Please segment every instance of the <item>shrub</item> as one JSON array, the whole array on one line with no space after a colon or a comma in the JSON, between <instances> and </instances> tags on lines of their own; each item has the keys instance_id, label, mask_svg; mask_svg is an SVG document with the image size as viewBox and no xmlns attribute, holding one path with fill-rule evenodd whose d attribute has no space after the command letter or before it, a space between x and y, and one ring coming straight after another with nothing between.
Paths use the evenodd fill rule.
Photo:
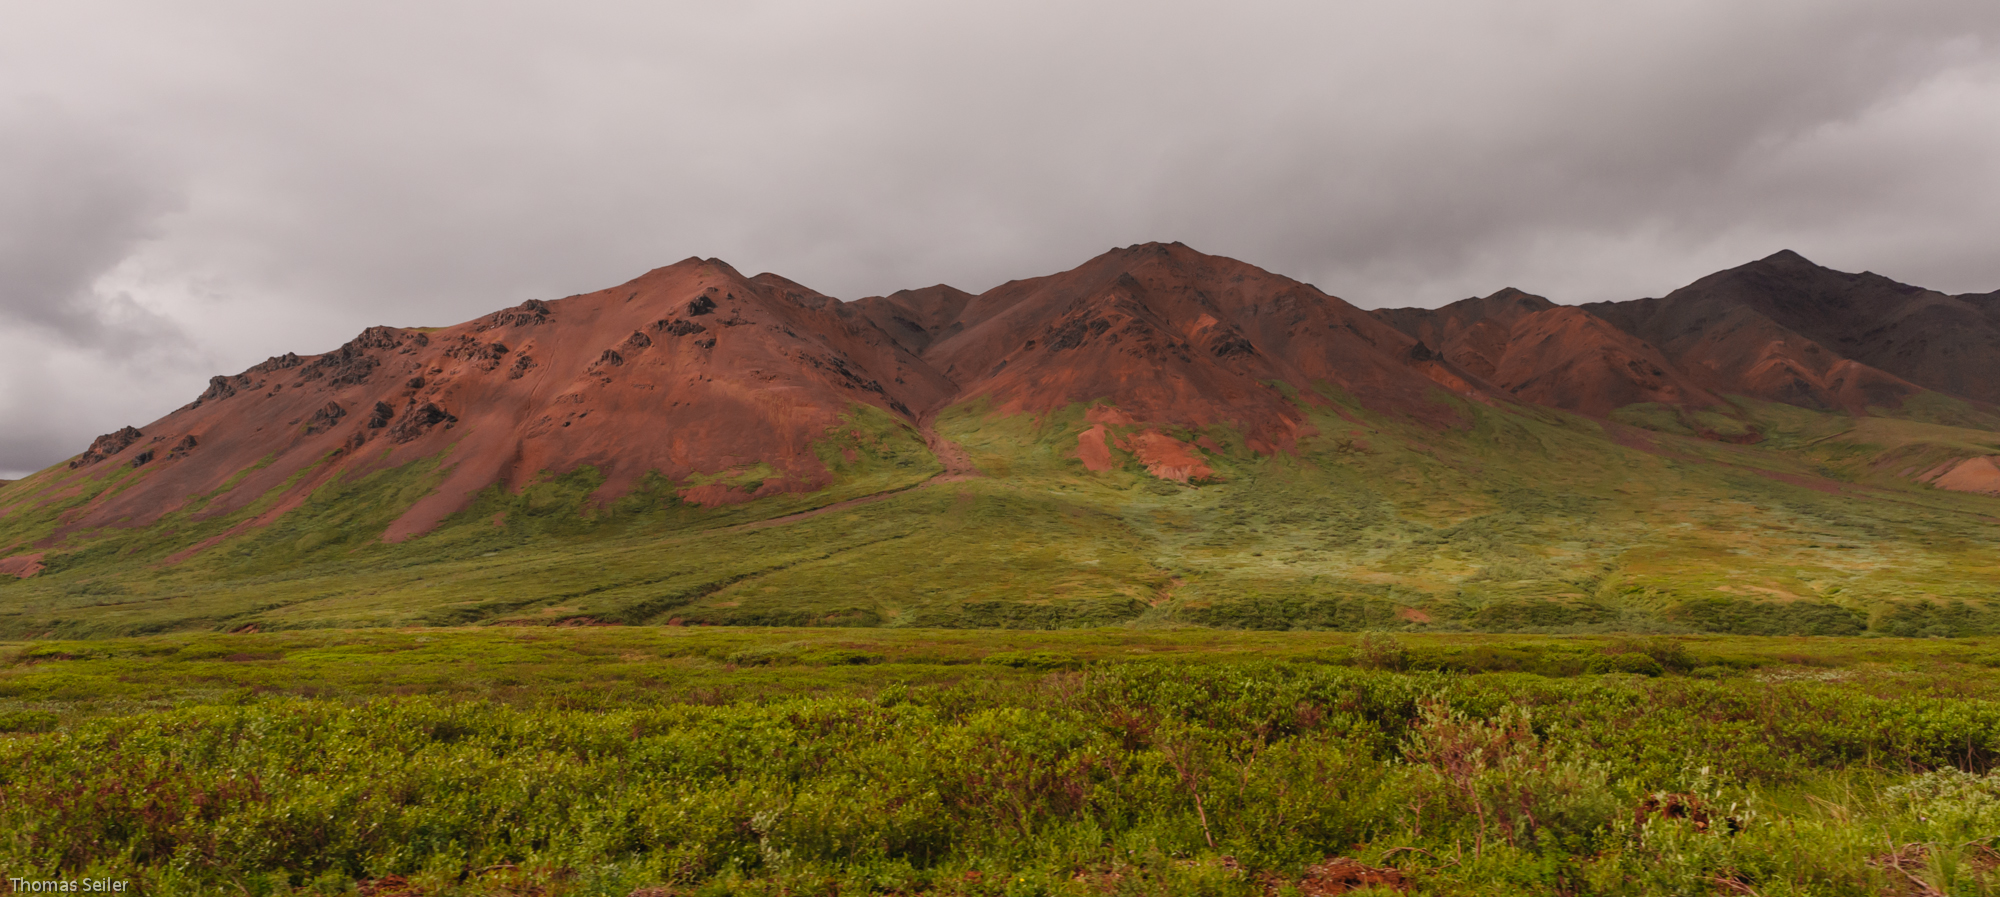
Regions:
<instances>
[{"instance_id":1,"label":"shrub","mask_svg":"<svg viewBox=\"0 0 2000 897\"><path fill-rule=\"evenodd\" d=\"M0 733L36 733L53 731L59 724L61 719L57 714L44 711L21 710L0 711Z\"/></svg>"},{"instance_id":2,"label":"shrub","mask_svg":"<svg viewBox=\"0 0 2000 897\"><path fill-rule=\"evenodd\" d=\"M1067 670L1080 668L1082 664L1076 658L1049 651L1036 651L1034 652L995 652L983 658L983 662L1007 667L1045 671Z\"/></svg>"},{"instance_id":3,"label":"shrub","mask_svg":"<svg viewBox=\"0 0 2000 897\"><path fill-rule=\"evenodd\" d=\"M1361 633L1357 640L1353 655L1356 664L1364 668L1384 670L1406 670L1411 662L1409 652L1395 636L1377 630Z\"/></svg>"},{"instance_id":4,"label":"shrub","mask_svg":"<svg viewBox=\"0 0 2000 897\"><path fill-rule=\"evenodd\" d=\"M1655 677L1665 674L1665 669L1659 662L1649 655L1641 653L1621 653L1617 654L1606 654L1591 658L1587 663L1588 672L1600 674L1632 674Z\"/></svg>"}]
</instances>

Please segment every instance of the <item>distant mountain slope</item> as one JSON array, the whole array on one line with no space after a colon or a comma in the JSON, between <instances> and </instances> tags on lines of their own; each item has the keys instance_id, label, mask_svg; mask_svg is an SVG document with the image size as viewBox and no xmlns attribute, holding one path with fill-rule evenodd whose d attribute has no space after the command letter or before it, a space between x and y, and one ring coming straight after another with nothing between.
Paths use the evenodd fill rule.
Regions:
<instances>
[{"instance_id":1,"label":"distant mountain slope","mask_svg":"<svg viewBox=\"0 0 2000 897\"><path fill-rule=\"evenodd\" d=\"M1374 313L1512 399L1603 417L1621 406L1651 402L1699 407L1718 405L1721 399L1691 381L1657 350L1591 313L1510 288L1483 298L1468 299L1437 309L1386 309Z\"/></svg>"},{"instance_id":2,"label":"distant mountain slope","mask_svg":"<svg viewBox=\"0 0 2000 897\"><path fill-rule=\"evenodd\" d=\"M1842 355L1930 389L1987 402L2000 402L2000 322L1993 317L1994 307L1897 282L1873 273L1848 274L1825 268L1789 251L1700 280L1676 293L1742 302L1782 325L1839 351Z\"/></svg>"},{"instance_id":3,"label":"distant mountain slope","mask_svg":"<svg viewBox=\"0 0 2000 897\"><path fill-rule=\"evenodd\" d=\"M1895 408L1921 388L1988 403L2000 400L2000 325L1980 303L1900 284L1875 274L1848 274L1824 268L1786 250L1756 262L1711 275L1660 298L1581 306L1661 348L1701 384L1719 392L1737 392L1804 406L1860 412L1871 406Z\"/></svg>"},{"instance_id":4,"label":"distant mountain slope","mask_svg":"<svg viewBox=\"0 0 2000 897\"><path fill-rule=\"evenodd\" d=\"M920 353L936 341L953 335L963 328L958 317L975 296L944 284L925 288L899 291L884 297L867 297L848 304L847 312L865 317L909 350Z\"/></svg>"},{"instance_id":5,"label":"distant mountain slope","mask_svg":"<svg viewBox=\"0 0 2000 897\"><path fill-rule=\"evenodd\" d=\"M1414 308L1376 309L1370 314L1436 349L1474 353L1480 360L1474 373L1490 374L1496 365L1494 360L1504 353L1511 325L1523 318L1558 306L1547 299L1511 287L1484 297L1469 298L1436 309Z\"/></svg>"}]
</instances>

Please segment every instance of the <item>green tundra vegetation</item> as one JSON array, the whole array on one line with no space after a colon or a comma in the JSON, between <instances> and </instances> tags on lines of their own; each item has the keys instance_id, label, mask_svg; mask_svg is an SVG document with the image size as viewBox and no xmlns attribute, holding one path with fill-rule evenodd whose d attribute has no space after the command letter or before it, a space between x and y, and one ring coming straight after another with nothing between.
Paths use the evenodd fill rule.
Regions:
<instances>
[{"instance_id":1,"label":"green tundra vegetation","mask_svg":"<svg viewBox=\"0 0 2000 897\"><path fill-rule=\"evenodd\" d=\"M149 472L56 468L0 487L0 557L44 552L38 576L0 579L0 878L123 878L149 894L545 895L1060 894L1996 894L2000 877L2000 498L1936 490L1921 476L1957 459L2000 453L2000 421L1934 396L1889 415L1859 418L1741 400L1726 410L1626 407L1608 421L1450 400L1455 427L1383 417L1332 390L1296 396L1313 429L1291 452L1259 454L1227 426L1168 434L1201 446L1214 476L1188 485L1156 478L1122 448L1111 471L1089 472L1075 456L1089 408L1008 418L975 403L945 411L927 433L861 408L818 447L834 478L828 489L710 510L684 504L664 478L604 502L597 470L553 471L516 493L493 488L431 533L390 545L379 534L439 481L451 454L319 487L292 512L253 528L283 488L232 514L203 515L234 483L146 524L67 531L73 511ZM979 475L948 475L925 437L957 443ZM755 465L696 479L752 487L776 471Z\"/></svg>"},{"instance_id":2,"label":"green tundra vegetation","mask_svg":"<svg viewBox=\"0 0 2000 897\"><path fill-rule=\"evenodd\" d=\"M1970 406L1927 394L1891 416L1855 417L1745 400L1719 412L1632 405L1604 423L1535 407L1495 408L1438 394L1460 423L1439 427L1371 413L1336 390L1294 396L1313 429L1290 453L1256 454L1227 426L1169 434L1202 445L1214 477L1188 485L1159 479L1121 448L1112 471L1090 473L1075 455L1087 407L1040 416L1000 416L977 402L948 409L933 423L938 435L958 443L982 475L949 478L916 430L882 412L860 407L818 447L835 478L830 488L711 510L685 505L662 478L608 502L594 498L603 478L591 468L549 473L517 493L494 488L431 533L394 545L378 539L389 523L434 486L450 455L325 486L269 526L238 527L280 500L280 488L237 513L203 517L210 495L147 525L65 532L62 515L148 472L53 469L0 487L0 555L44 550L47 570L25 581L0 576L0 637L96 637L196 630L588 622L919 628L1031 628L1182 625L1258 629L1962 636L2000 633L2000 498L1938 490L1921 476L1957 459L2000 453L2000 422ZM702 478L752 487L772 472L755 465Z\"/></svg>"},{"instance_id":3,"label":"green tundra vegetation","mask_svg":"<svg viewBox=\"0 0 2000 897\"><path fill-rule=\"evenodd\" d=\"M126 880L147 894L566 895L879 894L1056 895L1524 894L1988 895L2000 884L2000 639L1332 633L1124 627L1056 631L492 626L183 634L0 644L0 876Z\"/></svg>"}]
</instances>

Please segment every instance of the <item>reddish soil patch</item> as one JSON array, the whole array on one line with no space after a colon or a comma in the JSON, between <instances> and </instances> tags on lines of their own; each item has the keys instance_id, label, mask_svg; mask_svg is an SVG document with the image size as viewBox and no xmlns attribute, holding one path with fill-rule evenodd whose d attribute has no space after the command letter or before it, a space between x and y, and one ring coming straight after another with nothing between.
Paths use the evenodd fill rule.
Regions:
<instances>
[{"instance_id":1,"label":"reddish soil patch","mask_svg":"<svg viewBox=\"0 0 2000 897\"><path fill-rule=\"evenodd\" d=\"M1635 811L1634 828L1642 828L1650 821L1656 819L1685 819L1690 821L1696 832L1708 832L1713 825L1719 824L1723 831L1733 833L1738 830L1740 823L1735 817L1717 819L1700 799L1694 795L1683 793L1662 793L1650 795L1641 800Z\"/></svg>"},{"instance_id":2,"label":"reddish soil patch","mask_svg":"<svg viewBox=\"0 0 2000 897\"><path fill-rule=\"evenodd\" d=\"M1379 887L1407 891L1413 884L1402 872L1394 868L1372 867L1348 857L1332 857L1319 864L1306 868L1304 877L1296 884L1298 893L1312 897L1343 894L1371 887ZM1280 893L1278 882L1270 882L1267 887L1267 894L1275 895Z\"/></svg>"},{"instance_id":3,"label":"reddish soil patch","mask_svg":"<svg viewBox=\"0 0 2000 897\"><path fill-rule=\"evenodd\" d=\"M1432 618L1424 612L1415 608L1405 607L1397 609L1396 616L1400 619L1417 623L1432 623Z\"/></svg>"},{"instance_id":4,"label":"reddish soil patch","mask_svg":"<svg viewBox=\"0 0 2000 897\"><path fill-rule=\"evenodd\" d=\"M1086 421L1095 424L1122 425L1130 425L1136 423L1131 417L1113 405L1093 405L1086 411Z\"/></svg>"},{"instance_id":5,"label":"reddish soil patch","mask_svg":"<svg viewBox=\"0 0 2000 897\"><path fill-rule=\"evenodd\" d=\"M1953 491L2000 495L2000 466L1994 457L1986 456L1964 460L1933 480L1933 486Z\"/></svg>"},{"instance_id":6,"label":"reddish soil patch","mask_svg":"<svg viewBox=\"0 0 2000 897\"><path fill-rule=\"evenodd\" d=\"M41 562L46 553L38 552L29 554L11 556L0 560L0 575L10 575L23 579L34 576L43 570L44 566Z\"/></svg>"},{"instance_id":7,"label":"reddish soil patch","mask_svg":"<svg viewBox=\"0 0 2000 897\"><path fill-rule=\"evenodd\" d=\"M363 897L421 897L425 892L420 888L410 883L403 876L391 875L382 878L362 881L357 884L357 892Z\"/></svg>"},{"instance_id":8,"label":"reddish soil patch","mask_svg":"<svg viewBox=\"0 0 2000 897\"><path fill-rule=\"evenodd\" d=\"M944 467L946 472L931 482L956 482L982 476L982 472L978 470L962 447L938 434L927 419L920 423L919 430L929 449Z\"/></svg>"},{"instance_id":9,"label":"reddish soil patch","mask_svg":"<svg viewBox=\"0 0 2000 897\"><path fill-rule=\"evenodd\" d=\"M718 483L682 488L677 492L682 500L700 507L710 508L744 503L752 499L752 494L730 485Z\"/></svg>"},{"instance_id":10,"label":"reddish soil patch","mask_svg":"<svg viewBox=\"0 0 2000 897\"><path fill-rule=\"evenodd\" d=\"M1100 423L1079 434L1077 456L1089 471L1100 472L1111 470L1113 466L1105 425Z\"/></svg>"},{"instance_id":11,"label":"reddish soil patch","mask_svg":"<svg viewBox=\"0 0 2000 897\"><path fill-rule=\"evenodd\" d=\"M1470 394L1476 392L1472 384L1441 364L1430 362L1415 366L1417 370L1432 381L1452 392L1462 394Z\"/></svg>"},{"instance_id":12,"label":"reddish soil patch","mask_svg":"<svg viewBox=\"0 0 2000 897\"><path fill-rule=\"evenodd\" d=\"M1183 483L1213 477L1213 471L1194 447L1150 429L1121 440L1120 447L1134 453L1151 474L1162 479Z\"/></svg>"}]
</instances>

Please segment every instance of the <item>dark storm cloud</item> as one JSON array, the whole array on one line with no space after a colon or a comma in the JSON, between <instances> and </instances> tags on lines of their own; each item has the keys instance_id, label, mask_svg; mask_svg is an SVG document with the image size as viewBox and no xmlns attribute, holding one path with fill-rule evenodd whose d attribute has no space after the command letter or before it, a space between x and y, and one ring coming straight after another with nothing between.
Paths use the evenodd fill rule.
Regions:
<instances>
[{"instance_id":1,"label":"dark storm cloud","mask_svg":"<svg viewBox=\"0 0 2000 897\"><path fill-rule=\"evenodd\" d=\"M690 255L717 256L849 297L944 281L972 290L1073 265L1113 245L1172 238L1309 280L1365 305L1435 304L1511 284L1573 302L1657 294L1702 274L1790 246L1823 263L1956 291L2000 288L2000 153L2000 6L1979 2L1513 0L1505 2L652 4L66 4L10 11L0 28L0 102L49 110L43 120L0 116L0 142L33 177L1 175L0 341L33 345L36 361L0 364L6 416L0 470L32 469L76 450L94 433L159 415L191 397L208 375L285 351L325 351L368 323L445 324L524 299L595 289ZM186 347L132 363L131 347L170 346L182 332Z\"/></svg>"}]
</instances>

